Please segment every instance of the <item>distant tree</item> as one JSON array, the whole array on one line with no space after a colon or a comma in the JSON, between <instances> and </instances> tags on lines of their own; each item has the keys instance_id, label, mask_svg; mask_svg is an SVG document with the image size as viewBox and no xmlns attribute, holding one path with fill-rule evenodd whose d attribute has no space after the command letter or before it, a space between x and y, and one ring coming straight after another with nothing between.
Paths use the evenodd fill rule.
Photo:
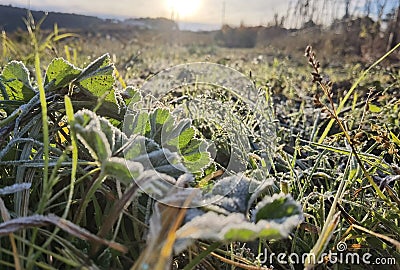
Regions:
<instances>
[{"instance_id":1,"label":"distant tree","mask_svg":"<svg viewBox=\"0 0 400 270\"><path fill-rule=\"evenodd\" d=\"M257 28L253 27L246 27L242 21L240 27L236 28L231 27L227 25L223 25L222 29L219 32L215 37L216 41L222 46L232 48L250 48L255 47L257 40Z\"/></svg>"},{"instance_id":2,"label":"distant tree","mask_svg":"<svg viewBox=\"0 0 400 270\"><path fill-rule=\"evenodd\" d=\"M365 16L369 17L371 12L371 0L366 0L364 7L365 12Z\"/></svg>"},{"instance_id":3,"label":"distant tree","mask_svg":"<svg viewBox=\"0 0 400 270\"><path fill-rule=\"evenodd\" d=\"M395 7L395 12L393 12L393 16L391 20L389 20L388 25L389 25L388 30L388 34L387 51L391 49L399 42L400 20L400 0L399 1L399 2L396 8Z\"/></svg>"},{"instance_id":4,"label":"distant tree","mask_svg":"<svg viewBox=\"0 0 400 270\"><path fill-rule=\"evenodd\" d=\"M350 17L350 12L349 12L351 1L352 0L345 0L345 13L344 18L346 19Z\"/></svg>"}]
</instances>

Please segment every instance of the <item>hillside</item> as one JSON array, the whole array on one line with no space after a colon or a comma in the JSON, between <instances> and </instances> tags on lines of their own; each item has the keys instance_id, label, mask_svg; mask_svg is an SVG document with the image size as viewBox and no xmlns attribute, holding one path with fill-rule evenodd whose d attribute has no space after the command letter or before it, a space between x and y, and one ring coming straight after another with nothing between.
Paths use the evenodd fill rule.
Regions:
<instances>
[{"instance_id":1,"label":"hillside","mask_svg":"<svg viewBox=\"0 0 400 270\"><path fill-rule=\"evenodd\" d=\"M92 16L55 12L48 12L46 18L41 26L42 29L53 29L55 23L57 23L58 27L73 30L83 31L90 30L99 30L103 31L108 29L117 30L127 30L127 27L133 29L139 29L158 30L165 31L178 29L178 25L174 22L168 19L162 18L136 18L126 19L125 21L109 20L105 20ZM22 8L0 5L0 30L4 30L7 32L13 32L19 29L25 30L26 28L23 18L26 18L27 14L27 9ZM35 21L38 21L46 15L46 13L42 11L31 11Z\"/></svg>"},{"instance_id":2,"label":"hillside","mask_svg":"<svg viewBox=\"0 0 400 270\"><path fill-rule=\"evenodd\" d=\"M63 28L74 29L89 29L95 25L102 24L106 21L99 18L93 16L89 16L73 14L62 13L54 12L49 12L46 19L42 25L42 29L49 29L53 28L54 24L57 23L59 27ZM9 6L0 5L0 29L8 32L12 32L18 29L27 29L22 18L26 18L27 13L26 9ZM41 11L31 11L33 16L36 21L40 19L45 16L45 12Z\"/></svg>"}]
</instances>

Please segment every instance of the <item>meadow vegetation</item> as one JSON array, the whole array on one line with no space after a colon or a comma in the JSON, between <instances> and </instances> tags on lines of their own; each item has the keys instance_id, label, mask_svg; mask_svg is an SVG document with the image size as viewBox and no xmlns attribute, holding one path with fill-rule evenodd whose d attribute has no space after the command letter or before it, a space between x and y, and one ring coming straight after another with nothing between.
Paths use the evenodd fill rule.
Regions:
<instances>
[{"instance_id":1,"label":"meadow vegetation","mask_svg":"<svg viewBox=\"0 0 400 270\"><path fill-rule=\"evenodd\" d=\"M0 63L0 265L0 269L268 269L273 265L275 269L376 269L372 262L377 258L392 258L384 269L398 269L400 265L400 101L399 44L365 57L339 57L342 48L336 48L334 58L309 36L299 41L290 49L288 39L283 38L286 48L277 47L278 42L252 48L228 48L219 46L221 40L210 44L210 35L174 32L174 36L154 35L151 31L121 40L107 33L98 36L61 32L56 26L52 32L40 31L40 23L27 18L28 32L12 34L3 32ZM153 76L174 65L199 61L220 64L238 70L253 82L258 95L257 106L246 104L246 89L238 89L238 95L216 87L197 89L196 85L176 88L155 101L139 89ZM174 186L199 187L209 192L209 207L185 208L190 201L178 201L179 196L191 198L188 191L174 191ZM370 263L333 263L328 253L371 253ZM286 263L273 256L266 262L263 254L315 254L319 262ZM243 149L228 136L223 120L232 118L242 131L240 140L251 141L250 148ZM195 113L182 116L173 112L179 106L191 111L185 100L194 100L200 104ZM228 169L229 157L235 153L237 148L243 166L241 170ZM231 106L224 115L212 105L211 99ZM216 147L214 158L206 150L211 139ZM270 135L263 128L264 124L273 127ZM166 130L168 141L163 141L161 130ZM190 36L205 42L190 42ZM127 120L134 125L129 128L123 125ZM314 43L320 51L307 45ZM181 207L167 206L176 203ZM224 233L225 227L233 229Z\"/></svg>"}]
</instances>

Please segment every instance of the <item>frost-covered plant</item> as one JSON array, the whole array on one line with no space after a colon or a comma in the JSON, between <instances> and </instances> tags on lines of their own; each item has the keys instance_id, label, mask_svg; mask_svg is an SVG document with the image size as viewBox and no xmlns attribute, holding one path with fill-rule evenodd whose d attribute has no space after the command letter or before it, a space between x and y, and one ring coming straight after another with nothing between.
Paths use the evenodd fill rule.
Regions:
<instances>
[{"instance_id":1,"label":"frost-covered plant","mask_svg":"<svg viewBox=\"0 0 400 270\"><path fill-rule=\"evenodd\" d=\"M204 137L188 114L182 115L158 102L147 108L141 92L125 89L131 103L123 118L124 106L122 95L115 88L114 67L108 55L104 55L83 69L76 67L62 58L54 59L47 68L43 82L50 115L50 167L54 168L45 189L47 193L39 199L38 210L28 216L29 202L21 194L28 197L30 191L37 188L43 166L42 151L41 122L29 119L40 119L39 91L23 63L14 61L5 67L0 77L1 105L7 117L1 121L0 131L3 138L0 159L6 168L3 179L18 176L17 185L1 189L5 196L15 193L16 218L3 222L0 226L4 235L28 228L53 224L71 235L88 241L92 246L87 256L94 258L104 245L125 253L127 248L112 241L102 241L114 228L118 233L118 227L127 205L148 210L145 215L151 215L148 221L150 225L147 238L148 246L154 252L160 252L164 244L168 243L171 231L164 226L177 225L173 231L175 237L169 253L163 260L170 261L173 251L180 252L199 240L207 240L221 242L253 240L257 238L274 239L285 237L302 219L301 207L288 195L275 193L273 179L265 177L265 170L255 178L256 171L229 173L207 185L201 186L201 182L217 170L210 152L211 145ZM96 194L107 191L111 182L120 196L109 210L101 210ZM81 227L85 223L85 213L93 203L95 208L97 237ZM61 195L69 191L67 206L62 218L52 212L52 206ZM258 133L254 126L264 124L263 119L256 119L248 113L251 132ZM151 265L157 261L141 256L136 262L136 266ZM77 199L75 213L71 211L74 196L78 196L75 180L79 182L82 198ZM180 224L178 216L165 214L165 209L177 209L178 213L185 212ZM77 258L62 262L75 268ZM205 104L200 102L186 108L193 110ZM61 241L53 235L44 245L50 245L52 241ZM137 199L147 196L153 199L153 203ZM56 193L62 183L67 186ZM17 167L18 163L31 168ZM85 185L84 180L90 177L90 181ZM148 205L155 205L152 211ZM120 128L122 119L125 125ZM245 170L247 161L243 161ZM148 248L142 253L147 254Z\"/></svg>"}]
</instances>

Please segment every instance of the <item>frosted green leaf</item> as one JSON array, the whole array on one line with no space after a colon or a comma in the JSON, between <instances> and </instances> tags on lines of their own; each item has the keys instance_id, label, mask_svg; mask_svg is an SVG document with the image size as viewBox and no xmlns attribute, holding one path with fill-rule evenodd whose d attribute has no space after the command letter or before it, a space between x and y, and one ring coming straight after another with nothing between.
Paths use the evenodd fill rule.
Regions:
<instances>
[{"instance_id":1,"label":"frosted green leaf","mask_svg":"<svg viewBox=\"0 0 400 270\"><path fill-rule=\"evenodd\" d=\"M256 223L250 222L242 213L232 213L228 215L219 214L215 212L208 212L206 213L195 217L189 222L182 226L176 233L178 239L185 240L189 239L194 240L199 239L225 242L232 241L250 241L260 237L267 240L284 238L288 236L291 230L293 230L302 220L300 216L296 215L288 218L283 222L278 223L274 221L265 220L261 220ZM175 246L175 248L181 250L187 246ZM187 245L187 242L182 242Z\"/></svg>"},{"instance_id":2,"label":"frosted green leaf","mask_svg":"<svg viewBox=\"0 0 400 270\"><path fill-rule=\"evenodd\" d=\"M256 222L262 219L274 220L276 222L284 222L286 218L297 215L300 216L302 212L300 206L290 195L286 195L281 193L282 194L275 194L272 196L268 196L264 197L262 201L258 203L253 214L253 218Z\"/></svg>"},{"instance_id":3,"label":"frosted green leaf","mask_svg":"<svg viewBox=\"0 0 400 270\"><path fill-rule=\"evenodd\" d=\"M136 179L135 179L137 183L141 183L139 185L142 191L148 193L153 199L160 200L166 197L167 194L171 192L171 188L175 185L176 181L174 178L168 175L160 173L156 171L152 170L147 170L140 174L140 176Z\"/></svg>"},{"instance_id":4,"label":"frosted green leaf","mask_svg":"<svg viewBox=\"0 0 400 270\"><path fill-rule=\"evenodd\" d=\"M125 134L111 124L107 119L98 116L91 111L85 109L75 113L75 119L72 126L75 130L78 137L88 150L92 157L97 161L105 174L115 177L125 183L130 183L137 176L136 169L130 170L135 167L131 164L138 164L145 170L155 170L161 173L165 173L173 177L178 177L188 171L182 163L180 155L167 149L162 149L157 143L150 139L140 135L134 135L128 139ZM120 157L124 153L124 158Z\"/></svg>"},{"instance_id":5,"label":"frosted green leaf","mask_svg":"<svg viewBox=\"0 0 400 270\"><path fill-rule=\"evenodd\" d=\"M31 84L30 80L30 76L29 72L23 63L18 61L12 61L6 65L3 70L0 79L0 83L5 87L5 93L2 91L3 99L8 100L19 100L28 101L36 94Z\"/></svg>"},{"instance_id":6,"label":"frosted green leaf","mask_svg":"<svg viewBox=\"0 0 400 270\"><path fill-rule=\"evenodd\" d=\"M139 134L145 136L146 134L150 129L150 125L148 119L148 115L146 112L142 112L137 115L134 120L133 125L134 126L133 131L132 129L133 134Z\"/></svg>"},{"instance_id":7,"label":"frosted green leaf","mask_svg":"<svg viewBox=\"0 0 400 270\"><path fill-rule=\"evenodd\" d=\"M186 213L183 226L176 231L177 239L174 248L177 253L183 250L196 240L207 240L223 242L238 241L250 241L259 238L268 239L266 240L285 238L303 219L301 207L290 195L281 194L277 194L261 197L266 187L272 184L270 179L263 181L258 181L242 174L238 174L223 178L215 184L211 191L200 200L207 203L203 207L188 209ZM250 210L249 204L252 204L256 196L260 196L260 202ZM155 228L149 228L155 231L160 227L155 217L151 225ZM174 199L177 195L173 194L170 198ZM167 197L164 201L168 201Z\"/></svg>"},{"instance_id":8,"label":"frosted green leaf","mask_svg":"<svg viewBox=\"0 0 400 270\"><path fill-rule=\"evenodd\" d=\"M140 176L144 170L155 170L160 173L164 172L171 176L177 177L187 171L180 162L180 158L178 154L170 152L168 149L160 149L158 145L153 141L142 136L134 136L129 142L123 133L112 125L107 119L98 116L90 110L81 110L76 113L73 121L72 126L81 142L85 145L92 157L96 160L104 175L108 175L118 180L127 185ZM122 154L120 149L124 143L125 158L117 156L112 156L115 151L115 155Z\"/></svg>"},{"instance_id":9,"label":"frosted green leaf","mask_svg":"<svg viewBox=\"0 0 400 270\"><path fill-rule=\"evenodd\" d=\"M268 193L272 192L271 191L272 188L273 190L274 182L273 178L267 178L262 181L256 186L254 186L254 183L251 185L249 187L252 192L250 197L247 203L247 212L253 204L258 198L262 197L262 194Z\"/></svg>"},{"instance_id":10,"label":"frosted green leaf","mask_svg":"<svg viewBox=\"0 0 400 270\"><path fill-rule=\"evenodd\" d=\"M209 146L205 140L199 139L192 139L188 145L180 147L182 156L183 156L185 166L193 173L201 172L203 168L205 168L210 165L211 159L210 154L207 150Z\"/></svg>"},{"instance_id":11,"label":"frosted green leaf","mask_svg":"<svg viewBox=\"0 0 400 270\"><path fill-rule=\"evenodd\" d=\"M22 183L18 184L19 183L9 186L5 186L7 187L0 188L0 195L5 195L14 193L29 189L31 188L31 183Z\"/></svg>"},{"instance_id":12,"label":"frosted green leaf","mask_svg":"<svg viewBox=\"0 0 400 270\"><path fill-rule=\"evenodd\" d=\"M127 86L125 90L121 93L127 97L125 100L127 104L140 102L142 99L140 92L137 90L132 86Z\"/></svg>"},{"instance_id":13,"label":"frosted green leaf","mask_svg":"<svg viewBox=\"0 0 400 270\"><path fill-rule=\"evenodd\" d=\"M74 80L81 73L81 69L74 66L63 58L56 58L51 62L46 71L45 80L45 87L47 91L52 91L66 86Z\"/></svg>"},{"instance_id":14,"label":"frosted green leaf","mask_svg":"<svg viewBox=\"0 0 400 270\"><path fill-rule=\"evenodd\" d=\"M179 153L182 158L184 166L189 169L190 172L195 173L200 172L210 164L211 160L210 154L207 150L209 146L205 139L196 138L196 130L191 125L191 121L188 119L183 119L178 122L168 109L158 108L149 113L144 111L139 111L125 117L124 126L127 134L139 134L147 137L153 140L163 148L169 149L170 151Z\"/></svg>"},{"instance_id":15,"label":"frosted green leaf","mask_svg":"<svg viewBox=\"0 0 400 270\"><path fill-rule=\"evenodd\" d=\"M165 173L171 176L176 177L180 176L187 171L181 162L181 157L176 153L164 148L160 148L159 145L152 140L139 135L131 138L128 145L124 151L124 155L125 159L134 161L139 162L143 165L145 169L152 169L162 173Z\"/></svg>"},{"instance_id":16,"label":"frosted green leaf","mask_svg":"<svg viewBox=\"0 0 400 270\"><path fill-rule=\"evenodd\" d=\"M106 94L105 100L110 102L117 103L114 94L113 87L116 80L114 74L114 67L112 63L108 54L106 54L97 59L84 69L81 73L76 79L76 85L80 88L91 93L93 95L97 97L102 97Z\"/></svg>"},{"instance_id":17,"label":"frosted green leaf","mask_svg":"<svg viewBox=\"0 0 400 270\"><path fill-rule=\"evenodd\" d=\"M147 154L146 145L147 142L145 137L143 136L138 135L131 138L126 142L127 146L124 150L124 155L125 159L129 160L133 160L133 159L138 157L139 156ZM159 149L158 143L155 149Z\"/></svg>"},{"instance_id":18,"label":"frosted green leaf","mask_svg":"<svg viewBox=\"0 0 400 270\"><path fill-rule=\"evenodd\" d=\"M218 181L214 186L211 193L214 197L220 195L220 199L216 200L214 204L225 209L230 212L239 212L243 213L247 210L248 202L250 195L250 186L252 182L256 182L255 180L248 178L241 174L233 175L234 176L225 177Z\"/></svg>"},{"instance_id":19,"label":"frosted green leaf","mask_svg":"<svg viewBox=\"0 0 400 270\"><path fill-rule=\"evenodd\" d=\"M93 74L99 69L110 65L111 61L110 57L108 53L105 54L96 59L91 63L84 69L79 77L80 78L84 78L89 77Z\"/></svg>"},{"instance_id":20,"label":"frosted green leaf","mask_svg":"<svg viewBox=\"0 0 400 270\"><path fill-rule=\"evenodd\" d=\"M107 120L105 118L99 117L99 122L101 131L104 133L110 146L111 152L113 152L115 145L115 140L117 129Z\"/></svg>"},{"instance_id":21,"label":"frosted green leaf","mask_svg":"<svg viewBox=\"0 0 400 270\"><path fill-rule=\"evenodd\" d=\"M127 139L124 133L110 123L110 121L103 117L101 117L89 110L84 109L80 111L75 114L75 120L78 125L74 127L78 129L77 131L82 133L81 136L90 136L88 135L82 135L84 132L88 132L88 130L84 131L85 129L89 129L94 124L94 131L98 130L99 132L104 134L105 139L106 139L104 143L109 147L111 152L113 153L119 150ZM89 140L92 138L88 137L84 140L88 139Z\"/></svg>"},{"instance_id":22,"label":"frosted green leaf","mask_svg":"<svg viewBox=\"0 0 400 270\"><path fill-rule=\"evenodd\" d=\"M101 129L99 118L92 112L88 110L83 110L75 113L75 120L72 127L74 128L79 138L85 146L89 151L93 158L98 161L102 162L111 157L111 147L106 135Z\"/></svg>"},{"instance_id":23,"label":"frosted green leaf","mask_svg":"<svg viewBox=\"0 0 400 270\"><path fill-rule=\"evenodd\" d=\"M162 135L162 133L166 133L171 128L167 125L163 125L173 116L171 116L169 111L165 109L162 109L158 108L150 114L149 121L151 130L150 131L149 137L156 141L157 143L162 144L162 140L165 141L165 139ZM169 120L169 123L171 123L171 120Z\"/></svg>"},{"instance_id":24,"label":"frosted green leaf","mask_svg":"<svg viewBox=\"0 0 400 270\"><path fill-rule=\"evenodd\" d=\"M102 167L102 172L118 180L127 185L131 184L135 178L139 177L143 171L143 167L140 163L126 160L123 158L113 157L103 162Z\"/></svg>"},{"instance_id":25,"label":"frosted green leaf","mask_svg":"<svg viewBox=\"0 0 400 270\"><path fill-rule=\"evenodd\" d=\"M196 134L194 129L190 127L190 122L188 121L183 120L178 123L178 124L170 133L166 139L168 141L168 145L178 147L178 149L182 149L188 145L191 141L195 134Z\"/></svg>"},{"instance_id":26,"label":"frosted green leaf","mask_svg":"<svg viewBox=\"0 0 400 270\"><path fill-rule=\"evenodd\" d=\"M88 149L93 158L101 162L111 156L111 150L106 137L104 133L98 130L98 126L94 125L90 125L84 129L78 128L80 127L75 127L76 130L80 139L85 145Z\"/></svg>"}]
</instances>

